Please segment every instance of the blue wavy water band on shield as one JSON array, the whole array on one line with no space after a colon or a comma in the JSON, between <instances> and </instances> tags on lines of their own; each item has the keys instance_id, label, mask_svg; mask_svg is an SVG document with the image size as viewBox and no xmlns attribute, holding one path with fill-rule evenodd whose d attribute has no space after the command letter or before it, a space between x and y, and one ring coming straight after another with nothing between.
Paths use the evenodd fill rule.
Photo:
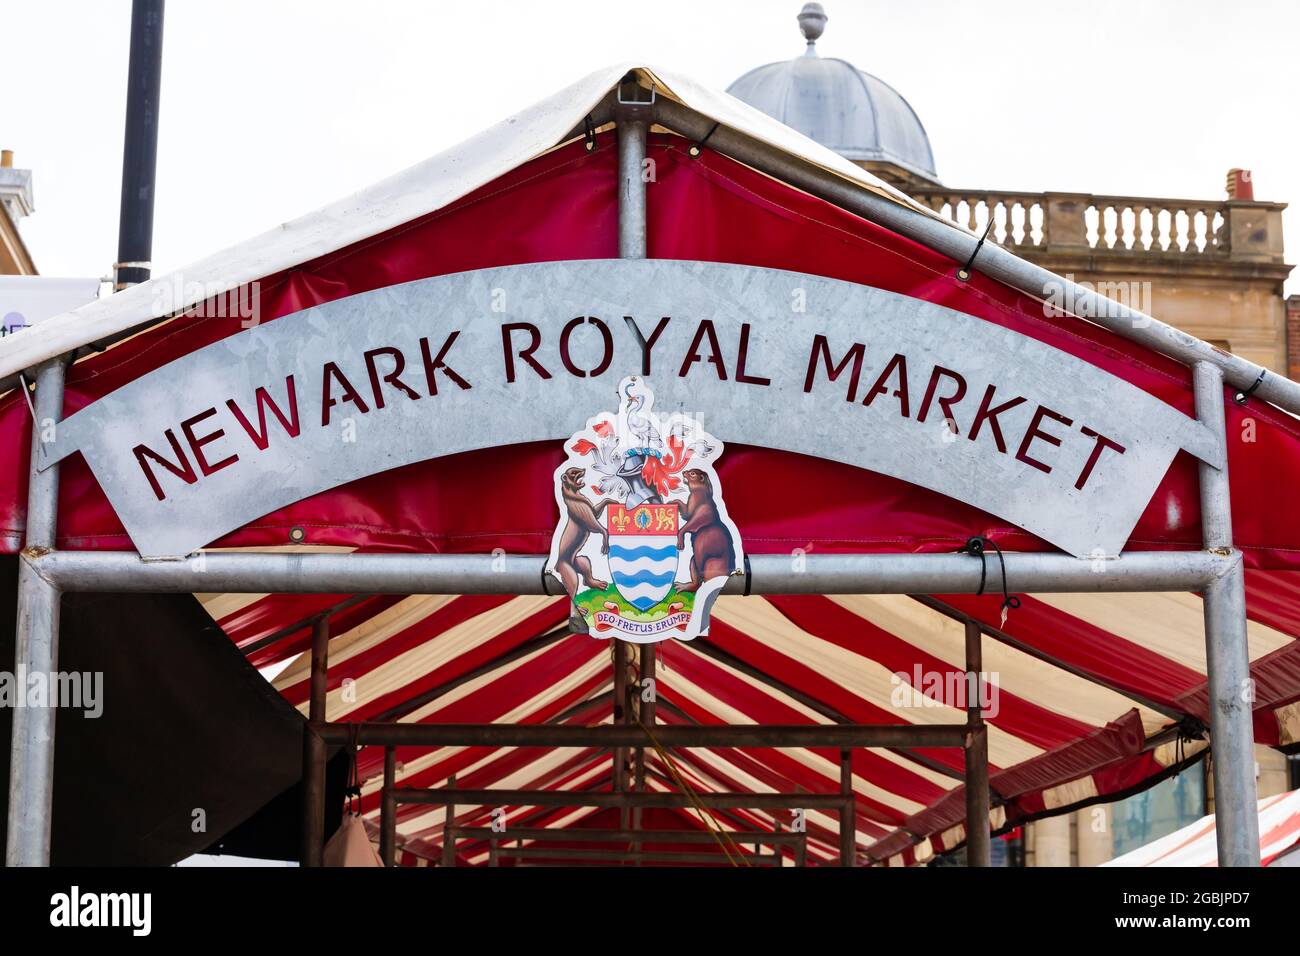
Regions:
<instances>
[{"instance_id":1,"label":"blue wavy water band on shield","mask_svg":"<svg viewBox=\"0 0 1300 956\"><path fill-rule=\"evenodd\" d=\"M678 551L674 545L668 545L657 548L645 545L633 547L618 545L611 542L609 549L609 556L629 560L635 560L647 558L658 560L663 560L677 557Z\"/></svg>"},{"instance_id":2,"label":"blue wavy water band on shield","mask_svg":"<svg viewBox=\"0 0 1300 956\"><path fill-rule=\"evenodd\" d=\"M647 584L658 588L671 583L675 576L674 571L660 574L654 574L648 571L641 571L631 574L615 571L614 575L616 583L625 587Z\"/></svg>"}]
</instances>

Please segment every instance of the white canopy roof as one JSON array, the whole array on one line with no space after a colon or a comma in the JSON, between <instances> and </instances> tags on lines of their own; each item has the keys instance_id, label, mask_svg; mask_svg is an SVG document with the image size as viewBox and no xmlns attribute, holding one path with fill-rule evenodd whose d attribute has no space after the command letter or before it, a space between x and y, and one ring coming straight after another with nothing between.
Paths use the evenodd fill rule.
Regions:
<instances>
[{"instance_id":1,"label":"white canopy roof","mask_svg":"<svg viewBox=\"0 0 1300 956\"><path fill-rule=\"evenodd\" d=\"M155 285L165 282L172 290L184 290L184 298L169 300L178 312L204 299L332 252L443 208L476 189L567 140L606 95L633 69L661 97L668 97L720 123L817 166L863 188L933 216L933 212L837 154L726 93L713 90L682 75L632 63L610 65L451 148L348 197L176 271L53 318L24 333L0 339L0 379L76 348L108 338L158 318Z\"/></svg>"}]
</instances>

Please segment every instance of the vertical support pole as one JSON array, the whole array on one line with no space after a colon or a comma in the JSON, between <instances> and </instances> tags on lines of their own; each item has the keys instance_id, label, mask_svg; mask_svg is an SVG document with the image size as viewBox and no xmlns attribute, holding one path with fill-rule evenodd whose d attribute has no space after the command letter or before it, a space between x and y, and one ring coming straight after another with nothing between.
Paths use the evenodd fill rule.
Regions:
<instances>
[{"instance_id":1,"label":"vertical support pole","mask_svg":"<svg viewBox=\"0 0 1300 956\"><path fill-rule=\"evenodd\" d=\"M321 616L313 622L310 681L309 722L304 729L303 774L303 797L302 866L307 867L320 867L323 862L325 800L325 776L326 750L324 742L312 729L311 724L325 721L328 656L330 628L328 616Z\"/></svg>"},{"instance_id":2,"label":"vertical support pole","mask_svg":"<svg viewBox=\"0 0 1300 956\"><path fill-rule=\"evenodd\" d=\"M851 867L855 865L856 847L856 805L852 785L852 751L843 748L840 752L840 769L841 773L840 790L844 800L839 817L839 838L840 866Z\"/></svg>"},{"instance_id":3,"label":"vertical support pole","mask_svg":"<svg viewBox=\"0 0 1300 956\"><path fill-rule=\"evenodd\" d=\"M8 803L6 866L49 866L55 742L55 707L13 707ZM48 441L62 416L64 396L64 367L61 357L42 364L37 370L24 555L40 553L55 547L59 482L59 469L56 464L38 472ZM24 559L19 559L15 637L15 674L24 675L39 673L50 675L57 669L60 603L60 592L37 574ZM27 678L20 676L23 687Z\"/></svg>"},{"instance_id":4,"label":"vertical support pole","mask_svg":"<svg viewBox=\"0 0 1300 956\"><path fill-rule=\"evenodd\" d=\"M612 646L614 688L613 695L614 705L613 720L614 724L626 724L628 720L627 653L627 643L614 637ZM613 772L613 783L612 788L615 793L625 793L627 788L626 760L627 756L625 748L617 747L612 750ZM629 814L627 806L620 806L620 828L627 829L629 822Z\"/></svg>"},{"instance_id":5,"label":"vertical support pole","mask_svg":"<svg viewBox=\"0 0 1300 956\"><path fill-rule=\"evenodd\" d=\"M967 703L967 731L964 751L965 763L966 828L967 838L966 853L968 867L989 867L991 862L990 825L990 796L988 758L988 738L981 711L982 687L982 631L978 623L968 620L965 625L966 683Z\"/></svg>"},{"instance_id":6,"label":"vertical support pole","mask_svg":"<svg viewBox=\"0 0 1300 956\"><path fill-rule=\"evenodd\" d=\"M646 212L646 184L641 173L646 151L647 122L620 116L617 125L619 157L619 257L626 259L641 259L646 257L647 245Z\"/></svg>"},{"instance_id":7,"label":"vertical support pole","mask_svg":"<svg viewBox=\"0 0 1300 956\"><path fill-rule=\"evenodd\" d=\"M640 646L640 671L642 683L642 694L640 712L642 722L648 727L653 727L657 719L657 696L658 692L657 675L657 656L658 644L645 644ZM642 767L642 776L638 782L638 789L645 790L644 767ZM651 681L652 692L647 698L644 692L646 681Z\"/></svg>"},{"instance_id":8,"label":"vertical support pole","mask_svg":"<svg viewBox=\"0 0 1300 956\"><path fill-rule=\"evenodd\" d=\"M795 861L795 865L801 868L806 867L807 861L807 833L805 828L800 834L799 842L796 847Z\"/></svg>"},{"instance_id":9,"label":"vertical support pole","mask_svg":"<svg viewBox=\"0 0 1300 956\"><path fill-rule=\"evenodd\" d=\"M627 672L626 643L617 638L613 638L611 649L613 676L613 724L623 724L627 723ZM617 747L613 749L613 791L621 793L626 790L625 748Z\"/></svg>"},{"instance_id":10,"label":"vertical support pole","mask_svg":"<svg viewBox=\"0 0 1300 956\"><path fill-rule=\"evenodd\" d=\"M381 860L386 867L394 867L396 834L396 804L391 792L395 785L395 747L387 746L384 751L384 777L381 807L381 821L380 852Z\"/></svg>"},{"instance_id":11,"label":"vertical support pole","mask_svg":"<svg viewBox=\"0 0 1300 956\"><path fill-rule=\"evenodd\" d=\"M616 114L619 158L619 257L625 259L644 259L647 251L646 204L646 184L641 172L646 152L647 122L632 115L638 107L624 107ZM624 642L615 639L615 723L627 722L626 658ZM624 792L626 786L625 773L625 750L617 747L613 752L615 792ZM644 749L637 747L636 760L637 789L644 787ZM629 823L629 812L624 806L620 811L620 827L627 830ZM637 809L633 826L639 830L641 814Z\"/></svg>"},{"instance_id":12,"label":"vertical support pole","mask_svg":"<svg viewBox=\"0 0 1300 956\"><path fill-rule=\"evenodd\" d=\"M1231 570L1207 587L1203 593L1218 854L1219 866L1260 866L1252 707L1243 565L1239 555ZM1199 462L1200 500L1205 549L1230 554L1233 546L1222 370L1207 362L1198 362L1194 368L1195 404L1198 419L1219 438L1223 452L1223 469Z\"/></svg>"},{"instance_id":13,"label":"vertical support pole","mask_svg":"<svg viewBox=\"0 0 1300 956\"><path fill-rule=\"evenodd\" d=\"M656 676L657 644L642 644L639 651L640 659L640 681L638 711L642 725L653 729L656 719L657 680ZM635 773L635 792L644 792L646 788L646 776L645 747L638 747L636 752ZM634 830L640 831L642 823L642 811L639 807L633 809L632 826ZM641 845L638 840L633 846L633 851L640 851ZM650 690L648 700L646 694L647 686Z\"/></svg>"},{"instance_id":14,"label":"vertical support pole","mask_svg":"<svg viewBox=\"0 0 1300 956\"><path fill-rule=\"evenodd\" d=\"M637 689L638 696L637 711L646 727L654 727L655 715L655 698L659 692L659 685L655 681L655 655L658 645L652 644L641 644L641 687ZM636 778L633 784L638 794L646 791L646 747L637 747ZM641 807L632 809L632 829L641 832ZM641 840L637 840L632 845L633 853L641 850ZM650 690L649 701L646 697L647 686ZM641 865L640 857L637 857L637 866Z\"/></svg>"},{"instance_id":15,"label":"vertical support pole","mask_svg":"<svg viewBox=\"0 0 1300 956\"><path fill-rule=\"evenodd\" d=\"M455 867L455 846L454 825L456 808L454 803L448 802L445 807L445 818L443 836L442 867ZM454 790L456 785L456 776L452 775L448 780L447 787Z\"/></svg>"}]
</instances>

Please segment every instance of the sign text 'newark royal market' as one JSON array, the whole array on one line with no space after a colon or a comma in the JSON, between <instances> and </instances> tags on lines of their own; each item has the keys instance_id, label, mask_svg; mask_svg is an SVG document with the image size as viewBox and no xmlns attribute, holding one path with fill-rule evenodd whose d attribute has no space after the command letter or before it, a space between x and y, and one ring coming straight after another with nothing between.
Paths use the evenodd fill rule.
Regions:
<instances>
[{"instance_id":1,"label":"sign text 'newark royal market'","mask_svg":"<svg viewBox=\"0 0 1300 956\"><path fill-rule=\"evenodd\" d=\"M432 278L354 295L241 331L142 376L61 422L49 463L82 451L143 556L183 556L270 511L348 481L417 461L474 449L566 437L609 401L624 375L641 375L654 386L662 411L706 413L711 431L731 443L777 448L856 465L928 487L1013 522L1075 554L1117 553L1179 449L1214 462L1218 452L1199 423L1115 376L1029 337L929 302L838 280L747 266L664 260L594 260L512 266Z\"/></svg>"}]
</instances>

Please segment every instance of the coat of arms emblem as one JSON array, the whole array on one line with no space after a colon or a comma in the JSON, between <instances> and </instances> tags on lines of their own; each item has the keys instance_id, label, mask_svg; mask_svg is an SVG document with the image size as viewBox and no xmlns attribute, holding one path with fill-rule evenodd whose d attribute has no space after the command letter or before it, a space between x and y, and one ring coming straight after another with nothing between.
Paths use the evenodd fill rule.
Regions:
<instances>
[{"instance_id":1,"label":"coat of arms emblem","mask_svg":"<svg viewBox=\"0 0 1300 956\"><path fill-rule=\"evenodd\" d=\"M710 608L728 577L744 567L739 534L727 513L713 464L724 448L693 419L680 413L663 418L652 412L654 396L645 379L629 375L618 385L619 411L596 416L566 444L567 458L555 474L555 492L560 515L546 570L561 581L572 602L571 627L578 632L648 644L671 637L688 640L707 632Z\"/></svg>"}]
</instances>

